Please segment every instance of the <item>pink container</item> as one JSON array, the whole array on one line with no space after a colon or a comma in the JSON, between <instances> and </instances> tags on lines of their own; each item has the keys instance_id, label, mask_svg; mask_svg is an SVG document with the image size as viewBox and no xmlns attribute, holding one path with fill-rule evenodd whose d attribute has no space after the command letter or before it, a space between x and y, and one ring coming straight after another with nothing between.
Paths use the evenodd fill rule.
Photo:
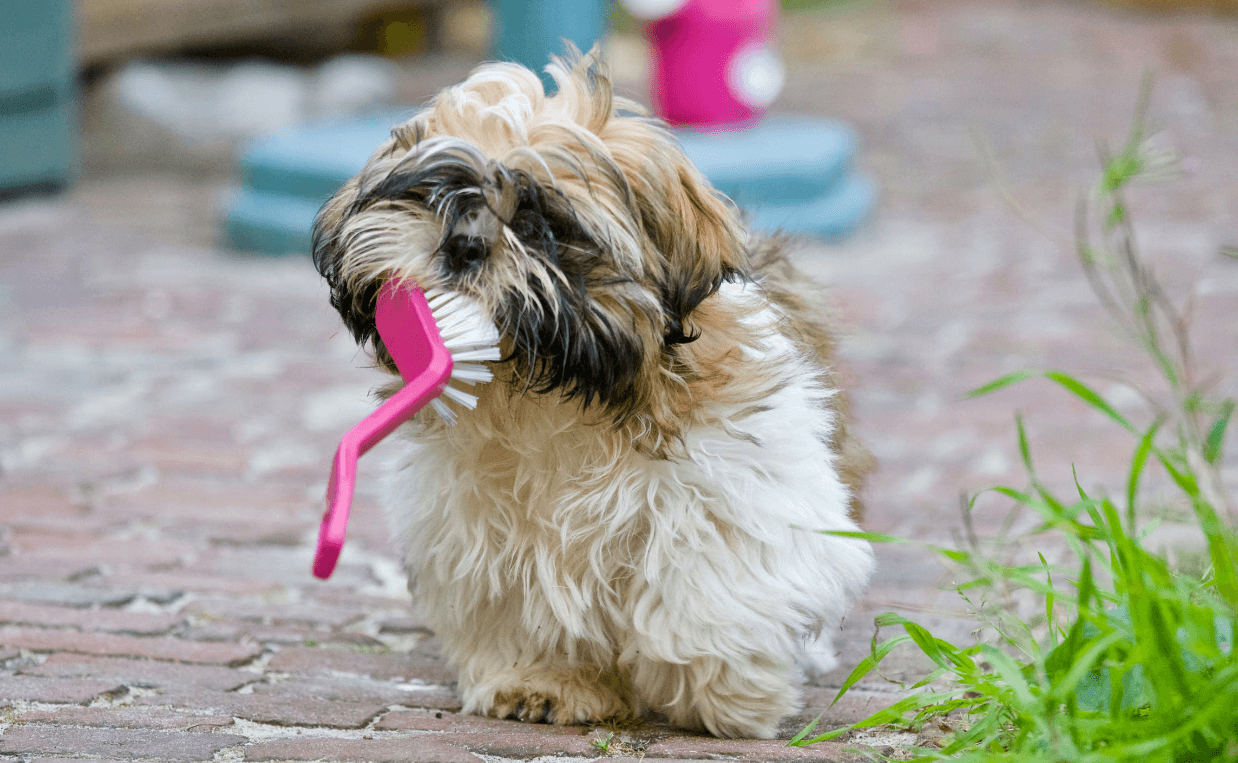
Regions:
<instances>
[{"instance_id":1,"label":"pink container","mask_svg":"<svg viewBox=\"0 0 1238 763\"><path fill-rule=\"evenodd\" d=\"M652 52L652 100L656 112L674 126L712 128L741 125L757 120L781 90L786 75L772 45L776 24L777 0L688 0L684 3L635 1L627 5L639 17L644 6L658 5L674 8L670 13L650 19L646 29Z\"/></svg>"}]
</instances>

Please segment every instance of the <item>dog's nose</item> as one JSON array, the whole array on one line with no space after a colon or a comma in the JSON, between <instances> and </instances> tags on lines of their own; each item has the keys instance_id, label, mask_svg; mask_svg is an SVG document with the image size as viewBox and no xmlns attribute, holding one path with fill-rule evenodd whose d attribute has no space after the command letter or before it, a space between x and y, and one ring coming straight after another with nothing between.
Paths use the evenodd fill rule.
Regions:
<instances>
[{"instance_id":1,"label":"dog's nose","mask_svg":"<svg viewBox=\"0 0 1238 763\"><path fill-rule=\"evenodd\" d=\"M459 274L474 270L483 262L487 255L488 248L485 240L479 237L462 234L456 234L447 239L442 248L445 255L446 266L452 274Z\"/></svg>"}]
</instances>

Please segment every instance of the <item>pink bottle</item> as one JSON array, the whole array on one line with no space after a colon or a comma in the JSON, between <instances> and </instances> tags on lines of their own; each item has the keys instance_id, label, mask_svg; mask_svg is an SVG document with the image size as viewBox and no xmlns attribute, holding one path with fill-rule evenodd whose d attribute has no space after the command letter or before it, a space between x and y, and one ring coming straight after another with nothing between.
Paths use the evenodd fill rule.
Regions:
<instances>
[{"instance_id":1,"label":"pink bottle","mask_svg":"<svg viewBox=\"0 0 1238 763\"><path fill-rule=\"evenodd\" d=\"M785 71L773 47L778 0L624 0L624 6L636 17L645 20L652 53L651 92L655 112L676 127L715 128L743 125L757 120L778 95L785 81Z\"/></svg>"}]
</instances>

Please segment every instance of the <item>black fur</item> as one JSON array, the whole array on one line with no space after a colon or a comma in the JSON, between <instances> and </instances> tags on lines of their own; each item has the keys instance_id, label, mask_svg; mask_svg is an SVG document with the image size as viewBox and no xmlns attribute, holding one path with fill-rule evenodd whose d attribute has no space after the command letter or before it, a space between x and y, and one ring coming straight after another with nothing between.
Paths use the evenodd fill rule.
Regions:
<instances>
[{"instance_id":1,"label":"black fur","mask_svg":"<svg viewBox=\"0 0 1238 763\"><path fill-rule=\"evenodd\" d=\"M660 289L666 324L664 345L670 347L674 345L691 343L700 337L700 333L690 333L685 324L688 317L703 301L717 292L724 281L735 280L741 276L734 269L726 268L714 278L708 278L698 275L685 279L681 277L668 276L661 285Z\"/></svg>"},{"instance_id":2,"label":"black fur","mask_svg":"<svg viewBox=\"0 0 1238 763\"><path fill-rule=\"evenodd\" d=\"M513 341L509 360L515 363L530 390L537 392L557 391L566 397L580 399L586 408L596 402L620 417L635 403L632 393L643 363L642 346L636 334L635 315L628 326L617 325L595 302L590 294L621 285L629 280L614 273L598 244L586 233L563 197L542 187L522 172L509 172L509 182L515 182L518 204L508 224L531 255L540 257L563 275L550 291L533 278L527 285L539 302L534 311L515 293L509 296L500 319L500 330Z\"/></svg>"},{"instance_id":3,"label":"black fur","mask_svg":"<svg viewBox=\"0 0 1238 763\"><path fill-rule=\"evenodd\" d=\"M312 232L312 258L316 268L326 281L330 290L330 304L338 311L345 326L360 346L372 345L379 363L393 369L394 364L378 337L374 314L381 283L367 282L358 289L350 289L339 266L344 253L343 244L339 239L340 231L324 227L321 211L314 221Z\"/></svg>"}]
</instances>

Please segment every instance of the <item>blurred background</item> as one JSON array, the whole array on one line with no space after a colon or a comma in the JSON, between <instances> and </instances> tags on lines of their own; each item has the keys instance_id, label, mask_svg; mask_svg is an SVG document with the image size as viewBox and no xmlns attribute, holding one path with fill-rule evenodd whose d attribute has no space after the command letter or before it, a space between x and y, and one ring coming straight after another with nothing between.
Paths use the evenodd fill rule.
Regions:
<instances>
[{"instance_id":1,"label":"blurred background","mask_svg":"<svg viewBox=\"0 0 1238 763\"><path fill-rule=\"evenodd\" d=\"M163 227L185 240L276 252L305 248L300 240L271 241L226 228L230 193L249 181L246 153L262 135L298 133L300 126L378 114L378 126L403 118L438 89L461 79L478 61L514 57L536 67L563 37L586 47L596 39L603 48L621 93L649 103L651 52L644 21L672 12L684 0L635 0L627 5L596 0L406 0L76 0L52 0L36 4L4 0L7 25L0 63L0 183L10 195L69 188L107 215L109 203L129 211L132 225ZM767 0L746 6L779 6L768 40L783 62L771 112L831 118L862 145L841 147L839 161L858 162L895 196L920 185L973 184L992 179L993 157L1021 164L1031 153L1005 151L1024 139L1058 154L1067 168L1084 166L1093 138L1125 119L1141 71L1162 74L1161 98L1194 125L1233 126L1233 110L1225 91L1235 71L1231 48L1236 0L923 1L915 0ZM855 203L833 235L850 233L874 207L869 197ZM369 138L361 139L337 174L348 175L368 154ZM132 215L148 205L162 205L169 214ZM1058 168L1032 159L1051 177L1066 180ZM1010 166L1008 171L1035 173L1036 167ZM311 202L321 203L322 189L310 190Z\"/></svg>"},{"instance_id":2,"label":"blurred background","mask_svg":"<svg viewBox=\"0 0 1238 763\"><path fill-rule=\"evenodd\" d=\"M277 638L259 618L227 615L225 579L252 578L265 599L360 608L339 590L396 600L405 596L376 504L378 455L364 461L349 548L329 585L312 581L308 569L330 457L338 438L372 408L369 392L379 379L342 329L304 249L229 222L265 177L311 189L277 209L303 221L348 169L329 160L368 154L376 140L316 129L403 116L501 48L503 6L540 7L550 19L585 19L596 26L620 93L649 103L651 46L646 25L617 4L408 0L0 0L0 391L0 579L6 596L26 595L11 582L37 578L62 587L188 591L221 620L191 624L184 639ZM1136 189L1129 198L1143 245L1179 301L1192 303L1197 359L1219 394L1234 394L1238 330L1238 88L1238 0L783 0L770 44L781 60L781 91L739 135L781 119L829 126L831 151L799 134L755 144L781 153L746 173L755 179L773 165L834 166L828 185L852 178L862 193L833 235L805 239L798 263L831 287L858 431L881 463L867 494L869 527L905 536L949 541L959 526L958 495L1021 477L1011 412L1022 409L1045 478L1069 484L1075 462L1085 483L1122 484L1132 444L1094 413L1034 384L972 402L962 392L1018 368L1064 368L1088 378L1125 411L1143 405L1136 386L1153 375L1106 322L1078 269L1072 237L1076 207L1099 177L1098 151L1126 140L1144 75L1154 76L1149 115L1157 144L1178 153L1183 171L1172 184ZM936 580L913 553L888 548L864 609L933 610ZM870 635L863 612L851 621L860 652ZM978 531L1000 526L1000 512L975 518ZM706 160L740 154L725 145ZM1232 455L1225 474L1238 485Z\"/></svg>"}]
</instances>

